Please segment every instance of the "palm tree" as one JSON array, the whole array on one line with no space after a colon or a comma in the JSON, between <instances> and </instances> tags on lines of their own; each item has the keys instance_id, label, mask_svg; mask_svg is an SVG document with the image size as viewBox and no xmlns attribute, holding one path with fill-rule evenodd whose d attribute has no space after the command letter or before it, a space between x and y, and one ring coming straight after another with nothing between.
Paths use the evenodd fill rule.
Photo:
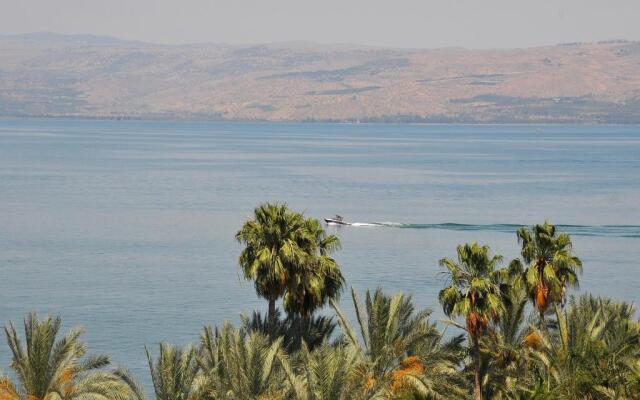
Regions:
<instances>
[{"instance_id":1,"label":"palm tree","mask_svg":"<svg viewBox=\"0 0 640 400\"><path fill-rule=\"evenodd\" d=\"M333 235L327 235L316 219L306 219L305 228L309 236L313 237L313 241L302 245L304 246L308 256L295 272L291 274L287 290L284 297L284 308L288 313L300 315L304 318L308 318L315 310L324 306L327 300L339 297L344 284L344 278L337 263L329 254L339 247L339 240Z\"/></svg>"},{"instance_id":2,"label":"palm tree","mask_svg":"<svg viewBox=\"0 0 640 400\"><path fill-rule=\"evenodd\" d=\"M303 342L298 358L301 360L297 363L295 371L289 358L282 355L280 359L290 384L290 390L293 398L297 400L345 400L354 398L358 383L356 373L358 362L358 353L356 348L351 345L340 344L332 346L325 342L312 351Z\"/></svg>"},{"instance_id":3,"label":"palm tree","mask_svg":"<svg viewBox=\"0 0 640 400\"><path fill-rule=\"evenodd\" d=\"M528 300L525 292L518 288L510 285L503 293L504 312L491 331L480 340L480 351L485 357L481 374L484 378L482 383L484 397L494 399L511 398L515 392L521 390L528 385L526 374L529 350L526 339L530 331L526 322L525 310Z\"/></svg>"},{"instance_id":4,"label":"palm tree","mask_svg":"<svg viewBox=\"0 0 640 400\"><path fill-rule=\"evenodd\" d=\"M578 300L572 298L567 311L556 305L557 326L534 332L538 343L533 358L538 371L542 373L540 380L551 397L560 398L596 398L594 393L600 393L601 397L625 398L634 399L640 391L640 324L633 320L634 310L631 305L624 303L615 303L608 299L594 297L590 295L583 295Z\"/></svg>"},{"instance_id":5,"label":"palm tree","mask_svg":"<svg viewBox=\"0 0 640 400\"><path fill-rule=\"evenodd\" d=\"M540 329L544 329L545 325L544 314L550 305L564 302L567 286L577 287L579 282L577 275L581 270L582 266L581 260L572 254L572 243L569 235L557 232L556 227L547 221L542 225L535 225L531 228L522 228L517 231L517 237L522 246L521 251L522 258L527 266L524 273L524 285L530 299L539 312L539 319Z\"/></svg>"},{"instance_id":6,"label":"palm tree","mask_svg":"<svg viewBox=\"0 0 640 400\"><path fill-rule=\"evenodd\" d=\"M250 316L242 315L242 326L244 330L250 333L256 331L274 338L282 337L283 343L283 348L287 354L292 354L300 350L303 341L310 351L321 345L329 339L336 327L335 317L318 315L304 318L296 314L290 314L282 320L280 310L276 310L275 329L269 329L268 322L259 312L255 311Z\"/></svg>"},{"instance_id":7,"label":"palm tree","mask_svg":"<svg viewBox=\"0 0 640 400\"><path fill-rule=\"evenodd\" d=\"M488 246L481 246L474 242L474 243L457 246L457 261L447 258L440 259L440 265L447 268L452 284L439 292L439 300L446 315L452 317L464 317L466 321L466 328L472 347L471 355L474 361L474 398L480 400L482 396L482 363L479 344L479 340L488 331L490 322L497 321L504 312L504 306L501 295L500 280L506 270L497 268L502 260L502 256L490 256L490 250Z\"/></svg>"},{"instance_id":8,"label":"palm tree","mask_svg":"<svg viewBox=\"0 0 640 400\"><path fill-rule=\"evenodd\" d=\"M199 397L197 382L199 369L196 360L196 351L190 346L181 348L162 342L159 346L159 355L155 362L149 349L145 346L147 358L156 400L192 400ZM119 369L116 373L131 389L135 400L147 400L142 387L126 369Z\"/></svg>"},{"instance_id":9,"label":"palm tree","mask_svg":"<svg viewBox=\"0 0 640 400\"><path fill-rule=\"evenodd\" d=\"M299 315L306 319L318 308L322 307L328 299L337 297L341 292L344 282L339 266L329 255L340 247L339 239L333 235L327 235L318 220L311 218L305 219L302 214L290 211L285 204L264 204L255 209L255 218L245 223L241 230L236 234L236 239L246 245L238 260L246 278L254 280L257 294L269 300L268 325L271 331L275 329L275 303L280 297L284 297L284 307L287 313Z\"/></svg>"},{"instance_id":10,"label":"palm tree","mask_svg":"<svg viewBox=\"0 0 640 400\"><path fill-rule=\"evenodd\" d=\"M266 204L259 205L254 211L254 218L246 222L236 234L236 239L245 245L239 257L239 264L243 271L245 279L254 281L256 291L258 295L268 300L269 304L268 314L269 326L273 328L275 321L276 301L284 295L290 280L292 271L302 265L308 256L306 249L301 247L301 243L313 242L313 238L309 236L305 227L306 222L301 214L290 211L285 204Z\"/></svg>"},{"instance_id":11,"label":"palm tree","mask_svg":"<svg viewBox=\"0 0 640 400\"><path fill-rule=\"evenodd\" d=\"M291 314L298 314L307 319L315 310L325 305L327 300L337 298L341 293L344 283L344 278L336 261L328 255L340 248L340 242L336 236L327 234L317 219L307 218L304 223L306 234L301 236L304 241L299 244L304 248L308 256L302 265L299 265L295 272L291 274L287 291L284 297L284 306L286 311Z\"/></svg>"},{"instance_id":12,"label":"palm tree","mask_svg":"<svg viewBox=\"0 0 640 400\"><path fill-rule=\"evenodd\" d=\"M318 253L319 256L327 256L340 249L340 243L338 238L334 235L328 235L318 220L313 218L309 218L305 220L305 227L312 241L307 245L314 250L309 253Z\"/></svg>"},{"instance_id":13,"label":"palm tree","mask_svg":"<svg viewBox=\"0 0 640 400\"><path fill-rule=\"evenodd\" d=\"M48 316L39 321L35 313L29 313L24 320L25 345L24 347L14 325L11 321L5 328L6 337L13 357L10 365L16 375L19 385L15 385L8 377L0 377L0 398L4 400L70 400L74 399L91 400L127 400L130 393L127 386L114 374L103 369L111 363L107 355L86 356L87 347L80 338L84 331L81 327L72 328L60 339L55 341L61 326L61 319Z\"/></svg>"},{"instance_id":14,"label":"palm tree","mask_svg":"<svg viewBox=\"0 0 640 400\"><path fill-rule=\"evenodd\" d=\"M277 358L282 352L281 339L272 340L267 336L260 333L234 329L231 325L225 324L220 331L214 330L210 327L206 327L202 334L198 361L203 374L203 385L208 398L231 400L249 400L282 398L280 394L284 391L284 376L279 367Z\"/></svg>"},{"instance_id":15,"label":"palm tree","mask_svg":"<svg viewBox=\"0 0 640 400\"><path fill-rule=\"evenodd\" d=\"M361 360L358 371L364 385L361 389L367 398L391 396L408 390L429 398L441 398L452 397L461 393L456 370L459 360L459 337L443 344L440 333L433 324L428 321L430 310L416 312L410 297L400 294L391 297L385 296L381 289L377 289L373 296L367 290L364 307L359 301L356 293L352 288L352 296L358 322L360 338L356 333L335 301L331 300L343 333L343 341L358 349Z\"/></svg>"}]
</instances>

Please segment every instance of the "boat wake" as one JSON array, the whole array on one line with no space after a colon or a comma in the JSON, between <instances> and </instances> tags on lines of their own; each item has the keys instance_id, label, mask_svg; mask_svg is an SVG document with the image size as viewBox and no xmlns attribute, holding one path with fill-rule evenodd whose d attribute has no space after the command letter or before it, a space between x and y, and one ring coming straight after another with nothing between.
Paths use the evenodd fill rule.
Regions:
<instances>
[{"instance_id":1,"label":"boat wake","mask_svg":"<svg viewBox=\"0 0 640 400\"><path fill-rule=\"evenodd\" d=\"M423 224L411 224L395 222L355 222L348 225L354 227L381 227L407 229L428 229L458 231L490 231L506 233L515 233L517 229L527 226L519 224L471 224L449 223ZM640 238L640 225L556 225L563 232L578 236Z\"/></svg>"},{"instance_id":2,"label":"boat wake","mask_svg":"<svg viewBox=\"0 0 640 400\"><path fill-rule=\"evenodd\" d=\"M352 223L348 224L351 226L358 227L372 227L381 226L381 224L377 223L372 223L358 222L354 222L356 223Z\"/></svg>"}]
</instances>

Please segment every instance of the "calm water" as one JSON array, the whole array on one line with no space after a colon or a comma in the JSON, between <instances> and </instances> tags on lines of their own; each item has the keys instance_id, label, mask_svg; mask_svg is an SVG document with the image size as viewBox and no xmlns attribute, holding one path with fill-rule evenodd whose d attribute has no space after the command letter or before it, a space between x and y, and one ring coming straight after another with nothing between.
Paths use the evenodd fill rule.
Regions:
<instances>
[{"instance_id":1,"label":"calm water","mask_svg":"<svg viewBox=\"0 0 640 400\"><path fill-rule=\"evenodd\" d=\"M237 324L240 313L265 306L255 295L251 284L239 279L235 260L241 248L232 238L255 205L264 201L286 201L290 206L318 218L338 213L363 226L330 229L341 237L343 248L337 256L350 285L360 290L381 285L387 290L410 292L419 306L435 308L435 318L441 318L436 296L445 281L436 262L443 256L453 256L456 244L477 239L507 257L517 256L516 226L551 220L574 234L575 249L584 262L583 289L629 301L639 301L640 271L640 126L430 126L189 123L35 120L31 121L0 121L0 321L19 321L28 310L63 314L65 326L84 323L91 350L108 352L148 382L143 345L166 341L181 344L196 341L202 325L230 320ZM7 369L8 349L1 346L0 368ZM352 308L346 295L342 303L349 313Z\"/></svg>"}]
</instances>

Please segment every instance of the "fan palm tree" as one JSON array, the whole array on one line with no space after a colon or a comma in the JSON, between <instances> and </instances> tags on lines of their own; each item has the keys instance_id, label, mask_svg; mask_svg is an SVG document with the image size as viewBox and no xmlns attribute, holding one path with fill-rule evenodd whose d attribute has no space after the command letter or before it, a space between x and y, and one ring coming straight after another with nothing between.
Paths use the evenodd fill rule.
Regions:
<instances>
[{"instance_id":1,"label":"fan palm tree","mask_svg":"<svg viewBox=\"0 0 640 400\"><path fill-rule=\"evenodd\" d=\"M291 274L291 278L288 283L288 287L283 300L284 309L290 314L300 315L304 318L308 318L319 308L325 305L328 299L338 298L344 284L344 279L339 268L334 260L326 256L322 256L317 258L309 258L306 263L303 269Z\"/></svg>"},{"instance_id":2,"label":"fan palm tree","mask_svg":"<svg viewBox=\"0 0 640 400\"><path fill-rule=\"evenodd\" d=\"M368 398L379 396L391 396L395 393L407 391L415 392L430 398L450 398L462 392L456 378L459 359L459 337L444 345L441 341L441 335L433 323L428 322L429 310L416 312L410 297L399 293L392 297L385 296L380 288L372 295L367 290L364 307L359 301L356 293L352 288L352 296L358 322L360 338L335 301L331 300L343 333L343 341L357 348L361 359L359 370L361 381L366 383L362 389Z\"/></svg>"},{"instance_id":3,"label":"fan palm tree","mask_svg":"<svg viewBox=\"0 0 640 400\"><path fill-rule=\"evenodd\" d=\"M159 346L159 355L155 362L149 350L145 345L147 358L156 400L193 400L199 397L197 381L199 369L196 360L196 351L190 346L181 348L162 342ZM142 387L127 370L120 369L115 373L130 387L135 400L147 400Z\"/></svg>"},{"instance_id":4,"label":"fan palm tree","mask_svg":"<svg viewBox=\"0 0 640 400\"><path fill-rule=\"evenodd\" d=\"M452 317L464 317L466 321L466 331L470 339L474 373L474 399L480 400L482 396L482 364L479 341L481 337L487 333L491 322L497 322L504 311L500 284L501 278L505 273L505 269L498 269L498 265L502 260L502 256L491 256L489 246L481 246L474 242L474 243L457 246L457 260L446 258L440 259L440 265L446 268L452 284L439 292L439 300L446 315Z\"/></svg>"},{"instance_id":5,"label":"fan palm tree","mask_svg":"<svg viewBox=\"0 0 640 400\"><path fill-rule=\"evenodd\" d=\"M305 220L304 228L307 234L300 236L304 241L299 244L304 248L308 256L295 272L291 274L287 290L284 296L284 308L288 313L301 315L305 320L317 309L325 305L328 299L337 298L341 292L344 284L344 278L336 261L328 255L340 248L340 242L336 236L327 234L317 219L309 218Z\"/></svg>"},{"instance_id":6,"label":"fan palm tree","mask_svg":"<svg viewBox=\"0 0 640 400\"><path fill-rule=\"evenodd\" d=\"M276 301L284 295L291 278L292 271L301 266L308 257L307 250L300 246L315 242L314 238L308 235L306 228L306 222L301 214L290 211L285 204L265 204L258 206L254 211L254 218L246 222L236 234L236 240L246 245L239 256L239 264L243 272L245 279L253 280L257 294L269 301L268 315L269 326L273 328L275 321Z\"/></svg>"},{"instance_id":7,"label":"fan palm tree","mask_svg":"<svg viewBox=\"0 0 640 400\"><path fill-rule=\"evenodd\" d=\"M308 318L304 318L296 314L289 314L286 318L282 319L278 309L276 315L275 329L269 330L268 321L259 312L255 311L249 316L242 315L242 326L245 331L250 332L256 331L274 338L282 337L284 350L289 354L299 351L303 341L309 350L313 350L324 342L329 339L336 327L336 323L332 316L312 316Z\"/></svg>"},{"instance_id":8,"label":"fan palm tree","mask_svg":"<svg viewBox=\"0 0 640 400\"><path fill-rule=\"evenodd\" d=\"M558 233L556 227L547 221L542 225L535 225L531 228L522 228L517 231L518 240L522 247L521 251L522 259L526 265L524 273L524 286L532 303L539 312L539 319L540 329L544 329L545 325L544 315L550 305L562 303L565 298L567 286L572 287L578 287L578 274L581 270L582 266L581 260L572 254L572 243L569 234Z\"/></svg>"},{"instance_id":9,"label":"fan palm tree","mask_svg":"<svg viewBox=\"0 0 640 400\"><path fill-rule=\"evenodd\" d=\"M268 325L271 330L275 329L275 302L282 296L285 310L290 314L300 315L305 319L309 318L315 310L323 306L328 299L338 297L345 282L337 262L329 256L340 247L338 238L325 232L318 220L311 218L304 218L302 214L290 211L285 205L275 204L264 204L255 209L255 219L245 223L241 230L236 234L236 239L245 244L245 248L240 255L239 262L243 270L245 278L254 280L257 293L269 300Z\"/></svg>"},{"instance_id":10,"label":"fan palm tree","mask_svg":"<svg viewBox=\"0 0 640 400\"><path fill-rule=\"evenodd\" d=\"M9 322L5 329L8 344L13 356L10 365L17 378L18 386L7 377L0 378L0 398L4 400L70 400L74 399L91 400L127 400L130 394L127 386L113 373L102 369L110 364L109 356L103 355L86 356L87 346L80 340L84 330L79 327L72 328L61 339L55 340L61 327L61 318L48 316L39 321L35 313L29 313L24 320L25 345L23 345L13 323Z\"/></svg>"},{"instance_id":11,"label":"fan palm tree","mask_svg":"<svg viewBox=\"0 0 640 400\"><path fill-rule=\"evenodd\" d=\"M267 336L257 332L249 332L235 329L226 323L220 331L215 331L210 327L206 327L202 334L199 355L199 364L203 374L203 384L208 398L216 399L235 400L274 399L281 398L284 391L284 376L279 367L277 358L282 352L281 345L282 339L272 340Z\"/></svg>"}]
</instances>

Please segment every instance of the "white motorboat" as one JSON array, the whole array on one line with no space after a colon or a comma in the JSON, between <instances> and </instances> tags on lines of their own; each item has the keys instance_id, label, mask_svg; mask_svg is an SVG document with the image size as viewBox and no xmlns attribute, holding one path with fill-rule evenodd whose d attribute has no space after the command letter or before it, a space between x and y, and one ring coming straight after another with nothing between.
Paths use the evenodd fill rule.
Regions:
<instances>
[{"instance_id":1,"label":"white motorboat","mask_svg":"<svg viewBox=\"0 0 640 400\"><path fill-rule=\"evenodd\" d=\"M350 223L344 221L343 217L339 215L335 215L335 217L331 218L324 218L324 219L327 224L340 225L350 225Z\"/></svg>"}]
</instances>

